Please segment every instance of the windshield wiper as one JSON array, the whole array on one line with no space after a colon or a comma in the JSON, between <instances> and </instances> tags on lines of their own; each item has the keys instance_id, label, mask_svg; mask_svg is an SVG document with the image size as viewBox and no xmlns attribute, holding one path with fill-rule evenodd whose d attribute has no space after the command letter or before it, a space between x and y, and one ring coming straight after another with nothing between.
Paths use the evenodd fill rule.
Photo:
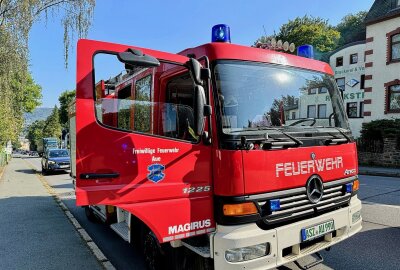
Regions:
<instances>
[{"instance_id":1,"label":"windshield wiper","mask_svg":"<svg viewBox=\"0 0 400 270\"><path fill-rule=\"evenodd\" d=\"M337 127L330 127L328 128L332 128L338 131L344 138L333 138L325 140L324 144L327 145L338 144L350 142L352 141L350 137Z\"/></svg>"},{"instance_id":2,"label":"windshield wiper","mask_svg":"<svg viewBox=\"0 0 400 270\"><path fill-rule=\"evenodd\" d=\"M263 145L266 145L268 149L278 146L297 146L303 145L303 142L300 140L277 128L267 127L260 127L257 129L262 130L272 130L277 131L284 135L293 141L268 141L268 132L267 135L267 142Z\"/></svg>"}]
</instances>

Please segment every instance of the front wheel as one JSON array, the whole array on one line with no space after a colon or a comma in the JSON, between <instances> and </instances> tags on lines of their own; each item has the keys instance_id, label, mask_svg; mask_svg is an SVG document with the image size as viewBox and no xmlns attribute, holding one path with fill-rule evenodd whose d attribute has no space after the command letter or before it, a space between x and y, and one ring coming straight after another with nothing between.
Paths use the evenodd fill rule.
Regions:
<instances>
[{"instance_id":1,"label":"front wheel","mask_svg":"<svg viewBox=\"0 0 400 270\"><path fill-rule=\"evenodd\" d=\"M42 166L42 175L46 175L47 174L47 170L45 169L43 165Z\"/></svg>"},{"instance_id":2,"label":"front wheel","mask_svg":"<svg viewBox=\"0 0 400 270\"><path fill-rule=\"evenodd\" d=\"M158 270L165 269L164 260L161 248L161 246L153 232L149 231L144 235L143 244L143 248L144 258L147 269L152 270Z\"/></svg>"}]
</instances>

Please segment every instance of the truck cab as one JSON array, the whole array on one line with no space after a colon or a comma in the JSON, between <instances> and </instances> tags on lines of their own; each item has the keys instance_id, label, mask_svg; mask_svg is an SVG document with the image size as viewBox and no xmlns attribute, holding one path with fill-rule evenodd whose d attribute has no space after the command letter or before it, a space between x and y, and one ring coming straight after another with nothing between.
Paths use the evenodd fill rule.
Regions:
<instances>
[{"instance_id":1,"label":"truck cab","mask_svg":"<svg viewBox=\"0 0 400 270\"><path fill-rule=\"evenodd\" d=\"M76 156L72 169L75 173L77 204L86 207L89 216L94 215L109 223L118 234L144 251L147 264L158 268L164 247L183 256L185 248L203 264L211 265L217 269L267 269L282 265L336 244L361 230L361 203L357 196L358 187L356 146L350 131L341 96L330 67L325 63L281 52L236 45L225 42L213 42L173 54L131 46L81 39L78 44L77 91L74 119L76 130L74 137ZM181 259L170 263L176 265L188 260Z\"/></svg>"}]
</instances>

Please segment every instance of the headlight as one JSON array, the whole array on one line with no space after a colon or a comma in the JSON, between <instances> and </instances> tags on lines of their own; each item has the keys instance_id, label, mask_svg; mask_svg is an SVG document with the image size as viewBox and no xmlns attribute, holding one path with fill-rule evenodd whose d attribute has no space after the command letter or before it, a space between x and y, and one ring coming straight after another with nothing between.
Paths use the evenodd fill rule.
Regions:
<instances>
[{"instance_id":1,"label":"headlight","mask_svg":"<svg viewBox=\"0 0 400 270\"><path fill-rule=\"evenodd\" d=\"M55 164L57 162L53 161L50 161L49 159L48 164Z\"/></svg>"},{"instance_id":2,"label":"headlight","mask_svg":"<svg viewBox=\"0 0 400 270\"><path fill-rule=\"evenodd\" d=\"M251 260L259 258L268 255L270 252L270 244L268 243L263 243L257 245L249 246L240 248L230 249L225 252L225 257L228 262L232 262L233 263Z\"/></svg>"}]
</instances>

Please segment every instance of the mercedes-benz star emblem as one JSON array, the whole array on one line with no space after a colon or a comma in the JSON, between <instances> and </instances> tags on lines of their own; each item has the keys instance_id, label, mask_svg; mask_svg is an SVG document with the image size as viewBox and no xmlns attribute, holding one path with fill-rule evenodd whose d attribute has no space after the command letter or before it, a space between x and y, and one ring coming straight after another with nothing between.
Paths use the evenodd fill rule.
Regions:
<instances>
[{"instance_id":1,"label":"mercedes-benz star emblem","mask_svg":"<svg viewBox=\"0 0 400 270\"><path fill-rule=\"evenodd\" d=\"M308 181L306 186L307 196L310 202L315 204L319 202L321 199L323 195L323 189L324 189L322 180L321 179L319 176L313 175Z\"/></svg>"},{"instance_id":2,"label":"mercedes-benz star emblem","mask_svg":"<svg viewBox=\"0 0 400 270\"><path fill-rule=\"evenodd\" d=\"M317 155L313 152L312 151L311 155L310 155L312 160L315 160L316 156Z\"/></svg>"}]
</instances>

